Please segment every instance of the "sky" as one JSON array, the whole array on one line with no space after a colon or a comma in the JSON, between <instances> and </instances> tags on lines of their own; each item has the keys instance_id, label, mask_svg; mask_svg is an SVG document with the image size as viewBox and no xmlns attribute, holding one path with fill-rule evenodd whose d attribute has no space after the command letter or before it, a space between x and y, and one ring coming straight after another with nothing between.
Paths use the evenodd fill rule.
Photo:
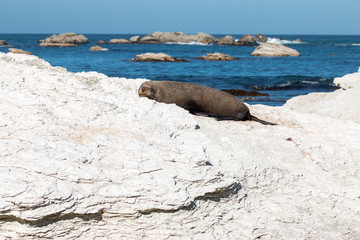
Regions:
<instances>
[{"instance_id":1,"label":"sky","mask_svg":"<svg viewBox=\"0 0 360 240\"><path fill-rule=\"evenodd\" d=\"M226 0L103 0L99 1L87 0L63 0L59 1L45 0L0 0L0 33L62 33L66 32L85 33L151 33L157 31L167 32L181 31L187 34L201 32L213 34L254 34L258 33L267 34L360 34L360 0Z\"/></svg>"}]
</instances>

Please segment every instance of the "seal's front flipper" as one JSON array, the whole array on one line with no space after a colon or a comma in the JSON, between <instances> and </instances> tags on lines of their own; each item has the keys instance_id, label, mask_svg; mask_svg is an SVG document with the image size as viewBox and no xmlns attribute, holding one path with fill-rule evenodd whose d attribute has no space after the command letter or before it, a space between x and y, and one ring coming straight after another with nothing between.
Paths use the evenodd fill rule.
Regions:
<instances>
[{"instance_id":1,"label":"seal's front flipper","mask_svg":"<svg viewBox=\"0 0 360 240\"><path fill-rule=\"evenodd\" d=\"M209 117L215 118L216 120L221 121L229 120L238 121L242 119L237 118L239 117L233 116L220 115L205 113L207 112L191 111L190 112L190 113L198 116Z\"/></svg>"},{"instance_id":2,"label":"seal's front flipper","mask_svg":"<svg viewBox=\"0 0 360 240\"><path fill-rule=\"evenodd\" d=\"M218 115L213 115L211 116L210 114L210 117L212 117L216 119L218 121L223 121L228 120L239 121L242 120L234 116L230 116Z\"/></svg>"}]
</instances>

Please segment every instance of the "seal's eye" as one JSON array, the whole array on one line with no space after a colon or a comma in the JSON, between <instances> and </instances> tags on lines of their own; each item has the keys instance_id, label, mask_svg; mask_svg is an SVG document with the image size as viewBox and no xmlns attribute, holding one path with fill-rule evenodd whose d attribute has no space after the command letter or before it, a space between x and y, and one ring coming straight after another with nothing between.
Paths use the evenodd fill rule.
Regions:
<instances>
[{"instance_id":1,"label":"seal's eye","mask_svg":"<svg viewBox=\"0 0 360 240\"><path fill-rule=\"evenodd\" d=\"M140 90L143 92L145 92L146 88L144 87Z\"/></svg>"}]
</instances>

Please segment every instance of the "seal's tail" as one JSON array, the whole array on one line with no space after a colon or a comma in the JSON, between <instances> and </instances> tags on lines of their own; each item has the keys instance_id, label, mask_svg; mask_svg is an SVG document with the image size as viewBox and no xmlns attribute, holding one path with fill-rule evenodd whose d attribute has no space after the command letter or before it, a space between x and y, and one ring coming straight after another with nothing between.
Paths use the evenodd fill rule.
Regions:
<instances>
[{"instance_id":1,"label":"seal's tail","mask_svg":"<svg viewBox=\"0 0 360 240\"><path fill-rule=\"evenodd\" d=\"M255 121L256 121L265 125L278 125L275 123L273 123L262 120L256 117L251 115L250 118L250 120Z\"/></svg>"}]
</instances>

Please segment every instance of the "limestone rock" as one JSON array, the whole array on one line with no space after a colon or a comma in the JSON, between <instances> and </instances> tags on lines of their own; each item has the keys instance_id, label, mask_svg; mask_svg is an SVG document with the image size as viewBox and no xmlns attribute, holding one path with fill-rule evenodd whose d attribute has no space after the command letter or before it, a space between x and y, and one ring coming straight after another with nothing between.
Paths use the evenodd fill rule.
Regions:
<instances>
[{"instance_id":1,"label":"limestone rock","mask_svg":"<svg viewBox=\"0 0 360 240\"><path fill-rule=\"evenodd\" d=\"M55 34L49 37L44 40L39 40L40 44L41 42L40 46L44 46L67 47L71 47L75 44L83 44L88 43L88 40L84 35L72 33L64 33L57 35Z\"/></svg>"},{"instance_id":2,"label":"limestone rock","mask_svg":"<svg viewBox=\"0 0 360 240\"><path fill-rule=\"evenodd\" d=\"M206 53L208 54L200 57L197 57L197 59L202 59L210 61L223 61L238 60L239 58L232 57L232 56L216 52L214 53Z\"/></svg>"},{"instance_id":3,"label":"limestone rock","mask_svg":"<svg viewBox=\"0 0 360 240\"><path fill-rule=\"evenodd\" d=\"M129 42L134 43L139 41L141 37L138 35L134 36L132 36L129 40Z\"/></svg>"},{"instance_id":4,"label":"limestone rock","mask_svg":"<svg viewBox=\"0 0 360 240\"><path fill-rule=\"evenodd\" d=\"M300 43L304 42L302 40L298 38L299 39L294 40L299 43Z\"/></svg>"},{"instance_id":5,"label":"limestone rock","mask_svg":"<svg viewBox=\"0 0 360 240\"><path fill-rule=\"evenodd\" d=\"M198 37L197 41L201 43L210 44L219 42L217 41L219 40L215 37L209 34L204 33L200 32L199 32L197 36L198 36Z\"/></svg>"},{"instance_id":6,"label":"limestone rock","mask_svg":"<svg viewBox=\"0 0 360 240\"><path fill-rule=\"evenodd\" d=\"M100 40L96 43L99 44L107 44L109 43L105 40Z\"/></svg>"},{"instance_id":7,"label":"limestone rock","mask_svg":"<svg viewBox=\"0 0 360 240\"><path fill-rule=\"evenodd\" d=\"M104 49L100 46L93 46L88 50L93 51L101 51Z\"/></svg>"},{"instance_id":8,"label":"limestone rock","mask_svg":"<svg viewBox=\"0 0 360 240\"><path fill-rule=\"evenodd\" d=\"M20 54L32 55L32 53L21 49L11 48L9 48L9 52L11 53Z\"/></svg>"},{"instance_id":9,"label":"limestone rock","mask_svg":"<svg viewBox=\"0 0 360 240\"><path fill-rule=\"evenodd\" d=\"M334 83L342 88L331 93L311 93L307 95L303 96L299 96L291 99L286 102L285 107L298 112L307 113L317 114L325 117L329 117L339 119L350 121L354 121L360 124L360 111L354 111L354 109L360 109L360 73L353 73L340 78L335 78Z\"/></svg>"},{"instance_id":10,"label":"limestone rock","mask_svg":"<svg viewBox=\"0 0 360 240\"><path fill-rule=\"evenodd\" d=\"M0 53L0 239L217 239L360 239L359 217L360 207L360 150L359 95L360 75L356 73L334 80L342 88L334 92L298 97L297 102L303 102L314 109L285 106L277 107L254 105L249 106L252 114L262 119L280 124L276 126L267 126L254 122L217 121L211 118L191 115L187 111L172 104L165 104L138 97L137 91L144 79L111 78L96 72L71 73L60 67L54 67L35 56Z\"/></svg>"},{"instance_id":11,"label":"limestone rock","mask_svg":"<svg viewBox=\"0 0 360 240\"><path fill-rule=\"evenodd\" d=\"M41 47L77 47L77 44L69 43L49 43L43 42L38 45Z\"/></svg>"},{"instance_id":12,"label":"limestone rock","mask_svg":"<svg viewBox=\"0 0 360 240\"><path fill-rule=\"evenodd\" d=\"M234 45L235 43L235 41L233 37L229 35L224 36L226 37L221 38L218 42L219 45Z\"/></svg>"},{"instance_id":13,"label":"limestone rock","mask_svg":"<svg viewBox=\"0 0 360 240\"><path fill-rule=\"evenodd\" d=\"M274 57L293 56L300 56L300 53L296 50L280 44L272 43L263 43L254 50L251 54L251 55L256 56Z\"/></svg>"},{"instance_id":14,"label":"limestone rock","mask_svg":"<svg viewBox=\"0 0 360 240\"><path fill-rule=\"evenodd\" d=\"M128 44L131 42L129 40L125 39L111 39L109 42L109 44Z\"/></svg>"},{"instance_id":15,"label":"limestone rock","mask_svg":"<svg viewBox=\"0 0 360 240\"><path fill-rule=\"evenodd\" d=\"M258 34L254 36L254 40L257 42L263 43L267 42L267 37L266 36L261 34Z\"/></svg>"},{"instance_id":16,"label":"limestone rock","mask_svg":"<svg viewBox=\"0 0 360 240\"><path fill-rule=\"evenodd\" d=\"M140 43L164 43L168 42L173 43L179 42L180 43L184 43L197 42L207 44L215 43L219 40L218 39L211 35L203 33L199 33L196 35L188 35L181 32L175 32L171 33L167 32L155 32L153 33L148 35L140 38L137 42Z\"/></svg>"},{"instance_id":17,"label":"limestone rock","mask_svg":"<svg viewBox=\"0 0 360 240\"><path fill-rule=\"evenodd\" d=\"M178 31L173 32L174 35L185 35L185 33Z\"/></svg>"},{"instance_id":18,"label":"limestone rock","mask_svg":"<svg viewBox=\"0 0 360 240\"><path fill-rule=\"evenodd\" d=\"M4 40L0 40L0 45L7 45L7 42Z\"/></svg>"},{"instance_id":19,"label":"limestone rock","mask_svg":"<svg viewBox=\"0 0 360 240\"><path fill-rule=\"evenodd\" d=\"M132 61L137 62L186 62L188 61L181 58L175 58L164 53L146 53L144 54L136 55L136 58L132 59Z\"/></svg>"}]
</instances>

